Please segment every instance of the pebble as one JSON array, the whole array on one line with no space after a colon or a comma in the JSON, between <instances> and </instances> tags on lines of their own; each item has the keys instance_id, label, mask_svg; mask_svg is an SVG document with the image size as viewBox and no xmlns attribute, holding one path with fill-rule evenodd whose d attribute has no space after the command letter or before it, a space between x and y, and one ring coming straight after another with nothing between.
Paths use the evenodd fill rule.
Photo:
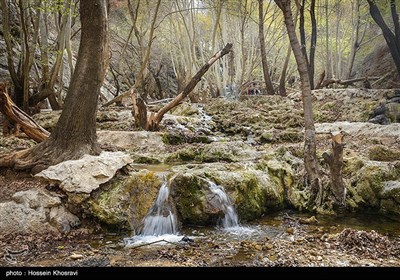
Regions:
<instances>
[{"instance_id":1,"label":"pebble","mask_svg":"<svg viewBox=\"0 0 400 280\"><path fill-rule=\"evenodd\" d=\"M323 258L320 256L318 256L317 259L318 261L322 261Z\"/></svg>"},{"instance_id":2,"label":"pebble","mask_svg":"<svg viewBox=\"0 0 400 280\"><path fill-rule=\"evenodd\" d=\"M73 260L75 260L82 259L84 256L82 254L73 254L69 257Z\"/></svg>"},{"instance_id":3,"label":"pebble","mask_svg":"<svg viewBox=\"0 0 400 280\"><path fill-rule=\"evenodd\" d=\"M290 227L291 228L287 228L286 231L288 234L294 234L295 230L294 228Z\"/></svg>"}]
</instances>

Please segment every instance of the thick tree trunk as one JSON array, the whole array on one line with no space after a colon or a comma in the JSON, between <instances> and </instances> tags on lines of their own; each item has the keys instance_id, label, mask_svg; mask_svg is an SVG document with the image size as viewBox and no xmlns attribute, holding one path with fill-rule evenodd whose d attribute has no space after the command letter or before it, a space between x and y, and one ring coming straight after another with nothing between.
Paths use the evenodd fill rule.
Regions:
<instances>
[{"instance_id":1,"label":"thick tree trunk","mask_svg":"<svg viewBox=\"0 0 400 280\"><path fill-rule=\"evenodd\" d=\"M108 54L107 50L108 34L107 0L93 0L89 1L80 1L81 33L81 39L76 67L65 102L65 107L53 132L49 138L45 141L32 148L4 158L0 159L0 166L8 166L17 169L31 169L35 173L50 165L56 164L65 160L76 159L81 157L85 154L98 154L100 151L97 141L96 130L96 117L97 105L101 86L103 82L105 73L105 58Z\"/></svg>"},{"instance_id":2,"label":"thick tree trunk","mask_svg":"<svg viewBox=\"0 0 400 280\"><path fill-rule=\"evenodd\" d=\"M343 162L343 151L344 145L343 141L344 135L345 134L339 133L332 136L332 154L324 153L323 156L324 160L329 166L330 171L331 187L331 192L334 198L334 204L341 206L345 206L345 198L346 192L342 174Z\"/></svg>"},{"instance_id":3,"label":"thick tree trunk","mask_svg":"<svg viewBox=\"0 0 400 280\"><path fill-rule=\"evenodd\" d=\"M308 72L307 62L302 52L302 49L298 40L292 16L290 0L275 0L276 3L283 12L285 23L293 52L294 53L301 81L301 86L303 102L305 129L305 141L304 158L307 175L307 180L311 187L313 196L311 200L315 200L316 206L320 206L322 202L322 192L321 185L319 181L319 167L316 152L315 130L312 107L312 95Z\"/></svg>"},{"instance_id":4,"label":"thick tree trunk","mask_svg":"<svg viewBox=\"0 0 400 280\"><path fill-rule=\"evenodd\" d=\"M262 63L264 79L266 85L267 93L271 95L275 94L274 86L273 86L270 75L267 57L265 42L264 29L264 14L263 1L265 0L258 0L259 4L259 34L260 46Z\"/></svg>"},{"instance_id":5,"label":"thick tree trunk","mask_svg":"<svg viewBox=\"0 0 400 280\"><path fill-rule=\"evenodd\" d=\"M227 54L231 52L232 44L229 43L220 51L215 54L196 74L185 87L182 92L171 101L158 111L157 113L151 112L147 118L147 108L145 104L142 99L139 99L138 95L131 89L131 95L133 100L134 106L134 110L133 114L137 125L146 130L155 131L159 129L159 125L161 122L165 114L172 109L180 104L193 90L200 81L204 75L215 62Z\"/></svg>"}]
</instances>

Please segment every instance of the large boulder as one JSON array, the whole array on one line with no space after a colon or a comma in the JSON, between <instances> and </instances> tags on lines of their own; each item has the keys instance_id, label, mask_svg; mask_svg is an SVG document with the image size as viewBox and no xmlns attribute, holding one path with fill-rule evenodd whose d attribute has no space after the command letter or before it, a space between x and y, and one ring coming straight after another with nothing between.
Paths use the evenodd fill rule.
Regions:
<instances>
[{"instance_id":1,"label":"large boulder","mask_svg":"<svg viewBox=\"0 0 400 280\"><path fill-rule=\"evenodd\" d=\"M364 160L359 158L350 158L345 160L344 174L347 179L345 180L347 189L346 203L348 208L355 210L362 210L369 209L386 212L396 212L396 210L391 210L399 207L399 202L396 198L397 185L391 181L397 181L400 177L400 163L381 162ZM389 206L389 201L391 205Z\"/></svg>"},{"instance_id":2,"label":"large boulder","mask_svg":"<svg viewBox=\"0 0 400 280\"><path fill-rule=\"evenodd\" d=\"M250 162L245 163L227 164L213 164L191 165L176 167L172 170L177 173L171 180L170 184L171 190L171 194L176 204L177 210L184 224L193 224L200 225L215 224L218 219L222 216L221 207L216 206L215 201L212 200L213 194L210 188L210 181L224 188L230 198L238 213L240 220L250 220L258 218L271 211L283 208L284 202L284 190L282 185L277 184L269 177L268 173L257 169L257 165Z\"/></svg>"},{"instance_id":3,"label":"large boulder","mask_svg":"<svg viewBox=\"0 0 400 280\"><path fill-rule=\"evenodd\" d=\"M35 175L35 176L51 182L57 183L61 189L67 193L68 197L68 202L75 204L81 203L88 198L93 191L99 188L101 184L108 182L116 173L121 168L132 162L132 160L129 155L122 152L103 152L98 156L86 155L78 160L66 161L50 167Z\"/></svg>"},{"instance_id":4,"label":"large boulder","mask_svg":"<svg viewBox=\"0 0 400 280\"><path fill-rule=\"evenodd\" d=\"M141 222L156 199L158 191L162 183L162 179L153 172L145 170L133 173L126 177L119 176L115 178L100 189L92 194L92 197L88 200L87 211L103 224L112 229L123 230L131 230L138 232L141 226Z\"/></svg>"},{"instance_id":5,"label":"large boulder","mask_svg":"<svg viewBox=\"0 0 400 280\"><path fill-rule=\"evenodd\" d=\"M79 225L80 221L77 217L69 212L62 204L60 198L46 191L37 189L31 189L31 190L20 192L14 194L11 201L0 203L0 232L9 234L16 233L23 234L36 233L61 232L66 233L70 231L72 227Z\"/></svg>"}]
</instances>

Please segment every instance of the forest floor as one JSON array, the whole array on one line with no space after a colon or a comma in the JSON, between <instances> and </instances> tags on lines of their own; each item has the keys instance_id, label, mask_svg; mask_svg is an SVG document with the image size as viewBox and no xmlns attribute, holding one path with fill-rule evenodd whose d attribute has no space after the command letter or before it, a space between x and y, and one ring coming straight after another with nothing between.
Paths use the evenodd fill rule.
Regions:
<instances>
[{"instance_id":1,"label":"forest floor","mask_svg":"<svg viewBox=\"0 0 400 280\"><path fill-rule=\"evenodd\" d=\"M180 242L164 245L157 244L140 247L125 247L122 241L125 236L104 232L97 223L88 222L67 234L23 235L0 232L0 266L194 266L400 266L400 232L366 228L337 223L307 224L300 223L302 217L284 212L253 223L267 223L266 231L272 233L261 236L230 237L213 229L206 229L201 238L194 238L194 242ZM237 142L243 143L246 157L261 157L270 151L283 146L297 156L302 157L303 141L301 97L294 95L289 99L274 96L259 97L234 103L218 100L194 109L189 105L181 106L164 120L161 132L150 134L138 132L133 136L124 132L133 130L132 118L129 109L115 107L101 110L98 115L99 140L104 145L114 145L120 150L128 150L134 159L142 163L161 164L186 149L206 148L210 139L220 144L236 146ZM384 126L374 125L367 122L370 113L385 97L385 93L377 94L370 97L345 92L316 92L316 107L315 111L319 154L330 148L329 132L345 129L350 132L346 139L345 155L385 161L395 161L399 159L400 143L400 124ZM0 203L10 200L15 192L36 188L47 188L51 187L28 174L9 170L0 170ZM33 141L19 137L4 137L0 136L0 152L9 152L33 146ZM51 131L59 115L46 113L35 117L43 127ZM190 236L198 229L186 228L184 233ZM386 223L400 229L398 222L390 220ZM111 136L121 134L118 139ZM221 160L212 158L213 162ZM379 216L373 219L381 220Z\"/></svg>"},{"instance_id":2,"label":"forest floor","mask_svg":"<svg viewBox=\"0 0 400 280\"><path fill-rule=\"evenodd\" d=\"M90 234L91 230L83 228L75 230L64 236L44 235L16 235L0 236L0 266L46 266L81 267L104 266L127 267L184 266L189 267L252 266L269 267L292 266L330 266L337 267L400 266L400 238L395 235L386 235L373 231L365 231L348 227L342 224L333 224L329 226L321 224L309 225L298 223L303 219L296 216L289 216L285 212L269 217L267 226L263 226L270 234L251 238L244 236L230 236L212 229L205 230L201 237L195 238L189 242L173 242L162 245L158 244L128 247L124 246L121 236L108 234ZM187 232L195 232L200 229L186 229Z\"/></svg>"}]
</instances>

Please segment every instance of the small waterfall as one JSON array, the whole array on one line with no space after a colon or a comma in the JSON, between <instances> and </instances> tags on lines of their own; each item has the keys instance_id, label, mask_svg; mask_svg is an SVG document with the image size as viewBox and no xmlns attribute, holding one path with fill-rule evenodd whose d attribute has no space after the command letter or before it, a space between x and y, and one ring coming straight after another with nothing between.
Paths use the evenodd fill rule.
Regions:
<instances>
[{"instance_id":1,"label":"small waterfall","mask_svg":"<svg viewBox=\"0 0 400 280\"><path fill-rule=\"evenodd\" d=\"M225 215L222 221L222 224L224 228L229 228L238 227L239 225L238 221L238 217L234 207L230 199L222 187L210 181L208 181L210 188L211 192L217 195L219 202L221 210L223 211Z\"/></svg>"},{"instance_id":2,"label":"small waterfall","mask_svg":"<svg viewBox=\"0 0 400 280\"><path fill-rule=\"evenodd\" d=\"M177 234L177 218L169 201L169 189L167 183L168 182L164 182L161 187L159 191L158 196L154 204L151 208L146 216L143 220L143 229L141 233L142 236L159 236L167 234Z\"/></svg>"}]
</instances>

